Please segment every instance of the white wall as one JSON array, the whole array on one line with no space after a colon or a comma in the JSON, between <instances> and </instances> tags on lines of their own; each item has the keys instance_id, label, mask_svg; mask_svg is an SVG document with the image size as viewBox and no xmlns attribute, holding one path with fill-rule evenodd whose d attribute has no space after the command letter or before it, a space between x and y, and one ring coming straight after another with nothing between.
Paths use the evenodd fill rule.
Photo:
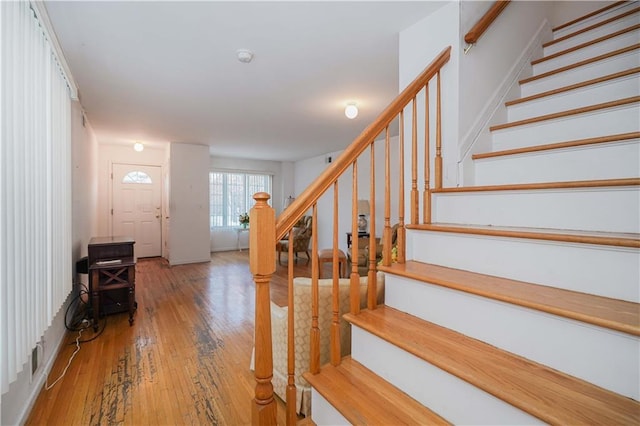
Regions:
<instances>
[{"instance_id":1,"label":"white wall","mask_svg":"<svg viewBox=\"0 0 640 426\"><path fill-rule=\"evenodd\" d=\"M87 253L87 243L96 231L97 223L97 142L93 131L88 122L83 128L82 121L82 110L79 102L72 102L71 108L72 132L72 237L72 259L74 263ZM65 336L64 314L68 305L78 292L78 282L88 284L86 275L74 274L74 290L60 309L43 336L43 350L39 353L40 365L31 378L30 358L16 380L11 384L8 392L3 395L1 400L2 414L0 425L23 424L54 362Z\"/></svg>"},{"instance_id":2,"label":"white wall","mask_svg":"<svg viewBox=\"0 0 640 426\"><path fill-rule=\"evenodd\" d=\"M338 239L340 249L346 252L346 232L351 232L352 178L352 169L350 168L338 179ZM326 161L326 156L331 156L335 161L343 151L336 151L296 162L294 167L295 173L295 191L298 195L321 174L329 165ZM383 140L376 140L375 145L375 177L376 191L375 210L376 214L375 235L381 238L384 224L384 205L385 201L380 194L384 194L385 158ZM333 202L334 192L332 186L318 201L318 245L319 249L332 247L333 237ZM391 166L390 175L392 179L391 194L391 215L390 221L392 225L398 220L398 191L399 181L398 138L393 136L390 140L390 152ZM366 150L358 160L358 198L369 200L370 188L370 150ZM374 204L370 202L370 207L374 209ZM369 222L369 231L373 229Z\"/></svg>"},{"instance_id":3,"label":"white wall","mask_svg":"<svg viewBox=\"0 0 640 426\"><path fill-rule=\"evenodd\" d=\"M458 92L459 57L459 2L451 2L400 33L399 44L399 82L401 90L418 76L441 51L448 46L452 46L451 59L441 70L442 134L443 178L444 186L457 186L458 138L458 111L459 107ZM424 93L422 92L417 96L418 112L418 185L421 192L424 186L424 170L423 166L424 150ZM436 79L430 83L430 150L432 157L435 152L435 131ZM408 165L405 170L405 184L408 192L411 185L411 171ZM405 138L408 142L411 138L411 122L405 118ZM410 150L406 150L405 161L407 165L411 164ZM432 188L434 184L434 168L432 162L430 182ZM411 104L405 112L405 117L411 117ZM408 211L410 199L406 196L405 203ZM405 222L410 222L406 217Z\"/></svg>"},{"instance_id":4,"label":"white wall","mask_svg":"<svg viewBox=\"0 0 640 426\"><path fill-rule=\"evenodd\" d=\"M210 170L225 171L254 172L271 174L273 178L272 197L270 201L271 206L276 210L276 215L280 214L283 207L284 199L290 195L295 196L293 162L284 162L230 158L211 156L210 165ZM225 228L211 231L211 251L223 251L236 250L239 241L241 248L248 248L248 233L241 234L238 240L238 235L234 229Z\"/></svg>"},{"instance_id":5,"label":"white wall","mask_svg":"<svg viewBox=\"0 0 640 426\"><path fill-rule=\"evenodd\" d=\"M170 265L210 261L209 212L209 147L202 145L170 143L170 169L169 230L169 261Z\"/></svg>"},{"instance_id":6,"label":"white wall","mask_svg":"<svg viewBox=\"0 0 640 426\"><path fill-rule=\"evenodd\" d=\"M551 38L550 26L548 20L554 2L542 2L521 1L510 3L479 40L475 46L469 50L467 54L460 53L460 121L459 125L461 138L459 156L464 163L460 170L464 184L472 184L472 164L470 154L490 150L489 126L506 120L506 112L504 102L519 95L518 80L530 74L530 59L541 55L540 43ZM461 44L465 34L485 12L475 5L464 1L461 10Z\"/></svg>"}]
</instances>

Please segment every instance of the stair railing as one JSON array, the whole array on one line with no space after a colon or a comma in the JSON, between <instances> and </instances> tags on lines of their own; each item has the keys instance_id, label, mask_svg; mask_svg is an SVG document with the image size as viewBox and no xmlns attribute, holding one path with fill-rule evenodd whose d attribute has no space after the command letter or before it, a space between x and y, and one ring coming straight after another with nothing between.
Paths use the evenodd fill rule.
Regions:
<instances>
[{"instance_id":1,"label":"stair railing","mask_svg":"<svg viewBox=\"0 0 640 426\"><path fill-rule=\"evenodd\" d=\"M505 8L509 5L510 0L501 0L495 2L464 37L465 42L467 43L467 47L463 50L466 54L476 43L479 39Z\"/></svg>"},{"instance_id":2,"label":"stair railing","mask_svg":"<svg viewBox=\"0 0 640 426\"><path fill-rule=\"evenodd\" d=\"M382 264L388 266L392 264L391 185L391 157L390 128L394 123L399 126L398 144L399 162L398 191L398 220L396 244L397 254L395 261L401 263L405 262L405 145L404 135L405 121L405 110L411 103L411 163L410 222L415 225L420 222L420 192L418 188L418 94L425 93L425 129L422 148L424 152L424 186L422 199L423 223L430 223L431 198L430 177L430 124L429 86L433 84L436 88L434 177L436 190L442 187L442 143L440 74L443 67L449 60L452 47L446 47L415 80L394 99L391 103L315 181L306 188L276 220L274 209L268 205L269 195L265 193L254 194L256 203L250 212L250 269L256 285L255 320L255 395L252 406L252 424L276 424L276 407L271 380L273 375L273 364L270 301L270 281L276 267L275 258L276 244L288 234L288 352L286 397L288 426L297 422L296 409L293 280L294 238L293 226L310 208L312 212L311 263L311 289L310 372L316 375L320 370L319 281L317 216L318 201L329 189L333 188L333 239L332 260L333 272L329 362L339 366L341 358L340 335L338 224L338 179L351 168L352 176L351 226L353 238L351 247L352 259L349 289L351 314L360 312L360 277L358 269L358 186L358 159L368 148L370 153L369 201L372 206L369 223L370 232L367 268L367 309L376 309L377 280L377 246L375 226L376 205L375 154L375 141L384 134L384 228L382 234Z\"/></svg>"}]
</instances>

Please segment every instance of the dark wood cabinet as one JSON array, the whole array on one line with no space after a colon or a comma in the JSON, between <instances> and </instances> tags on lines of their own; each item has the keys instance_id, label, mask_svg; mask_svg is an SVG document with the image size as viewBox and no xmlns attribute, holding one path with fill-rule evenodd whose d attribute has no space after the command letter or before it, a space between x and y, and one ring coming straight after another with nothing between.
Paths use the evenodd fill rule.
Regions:
<instances>
[{"instance_id":1,"label":"dark wood cabinet","mask_svg":"<svg viewBox=\"0 0 640 426\"><path fill-rule=\"evenodd\" d=\"M97 329L99 316L122 312L129 312L129 323L133 325L133 317L136 309L135 294L135 276L134 239L127 237L95 237L90 240L88 247L89 289L93 314L94 329Z\"/></svg>"}]
</instances>

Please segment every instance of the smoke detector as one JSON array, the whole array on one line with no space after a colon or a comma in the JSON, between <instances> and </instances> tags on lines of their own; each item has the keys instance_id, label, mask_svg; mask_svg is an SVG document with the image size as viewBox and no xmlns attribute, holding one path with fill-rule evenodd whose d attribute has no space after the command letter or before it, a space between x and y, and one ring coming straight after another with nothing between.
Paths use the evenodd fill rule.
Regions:
<instances>
[{"instance_id":1,"label":"smoke detector","mask_svg":"<svg viewBox=\"0 0 640 426\"><path fill-rule=\"evenodd\" d=\"M237 57L240 62L247 63L251 62L253 57L253 52L247 49L240 49L235 53L237 53Z\"/></svg>"}]
</instances>

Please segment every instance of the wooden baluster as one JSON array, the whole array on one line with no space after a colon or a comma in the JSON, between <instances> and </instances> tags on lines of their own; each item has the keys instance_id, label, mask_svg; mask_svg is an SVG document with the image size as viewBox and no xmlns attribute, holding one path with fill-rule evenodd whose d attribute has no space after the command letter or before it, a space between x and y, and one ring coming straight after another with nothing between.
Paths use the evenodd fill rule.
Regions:
<instances>
[{"instance_id":1,"label":"wooden baluster","mask_svg":"<svg viewBox=\"0 0 640 426\"><path fill-rule=\"evenodd\" d=\"M352 267L350 277L350 312L357 315L360 311L359 290L359 284L360 278L358 270L358 251L359 247L358 228L358 173L357 160L353 162L352 171L352 225L352 236L351 251Z\"/></svg>"},{"instance_id":2,"label":"wooden baluster","mask_svg":"<svg viewBox=\"0 0 640 426\"><path fill-rule=\"evenodd\" d=\"M404 152L404 112L400 111L400 117L399 152L399 205L398 224L396 241L397 253L397 262L402 264L406 262L405 255L406 251L405 244L405 231L404 226L405 204L405 200L404 175L405 171Z\"/></svg>"},{"instance_id":3,"label":"wooden baluster","mask_svg":"<svg viewBox=\"0 0 640 426\"><path fill-rule=\"evenodd\" d=\"M277 408L273 393L273 386L271 382L273 371L270 299L270 281L276 267L275 260L275 211L267 203L270 197L267 193L261 192L254 195L256 203L250 211L250 221L252 225L249 232L250 248L250 269L256 284L255 319L255 377L256 381L255 394L252 406L252 425L276 425Z\"/></svg>"},{"instance_id":4,"label":"wooden baluster","mask_svg":"<svg viewBox=\"0 0 640 426\"><path fill-rule=\"evenodd\" d=\"M429 103L429 83L425 87L425 147L424 170L424 183L423 206L423 223L427 224L431 224L431 200L430 177L430 120L429 111L430 108Z\"/></svg>"},{"instance_id":5,"label":"wooden baluster","mask_svg":"<svg viewBox=\"0 0 640 426\"><path fill-rule=\"evenodd\" d=\"M417 182L418 173L417 134L417 107L416 98L414 95L412 102L412 151L411 158L412 170L411 193L411 223L415 225L419 223L419 196Z\"/></svg>"},{"instance_id":6,"label":"wooden baluster","mask_svg":"<svg viewBox=\"0 0 640 426\"><path fill-rule=\"evenodd\" d=\"M390 196L391 188L390 182L391 178L390 173L390 169L391 165L390 160L390 141L389 128L387 125L385 139L385 195L384 218L383 243L383 255L382 264L385 266L391 266L391 229L390 222L391 200Z\"/></svg>"},{"instance_id":7,"label":"wooden baluster","mask_svg":"<svg viewBox=\"0 0 640 426\"><path fill-rule=\"evenodd\" d=\"M340 364L341 349L340 342L339 289L339 273L338 252L338 195L338 182L336 181L333 186L334 187L333 212L333 260L332 258L333 274L332 303L332 321L330 338L331 346L331 361L332 365L336 366Z\"/></svg>"},{"instance_id":8,"label":"wooden baluster","mask_svg":"<svg viewBox=\"0 0 640 426\"><path fill-rule=\"evenodd\" d=\"M295 367L295 357L294 298L293 278L294 272L294 250L295 240L293 229L289 230L288 249L288 307L287 311L288 316L287 329L287 370L288 376L286 394L286 424L292 426L297 423L296 402Z\"/></svg>"},{"instance_id":9,"label":"wooden baluster","mask_svg":"<svg viewBox=\"0 0 640 426\"><path fill-rule=\"evenodd\" d=\"M442 189L442 156L441 152L442 146L441 129L441 88L440 69L437 73L437 93L436 128L436 147L435 170L435 189Z\"/></svg>"},{"instance_id":10,"label":"wooden baluster","mask_svg":"<svg viewBox=\"0 0 640 426\"><path fill-rule=\"evenodd\" d=\"M369 199L370 205L369 228L369 232L370 236L369 240L368 279L367 281L368 285L367 309L375 309L377 301L376 299L377 291L377 276L376 272L377 252L375 221L376 218L375 213L375 195L376 191L375 178L375 144L372 140L370 147L370 192Z\"/></svg>"},{"instance_id":11,"label":"wooden baluster","mask_svg":"<svg viewBox=\"0 0 640 426\"><path fill-rule=\"evenodd\" d=\"M319 318L319 285L318 280L319 276L318 259L317 215L317 203L314 203L312 210L312 267L311 271L312 281L312 286L311 290L312 296L312 318L310 338L310 373L317 374L320 370L320 341Z\"/></svg>"}]
</instances>

